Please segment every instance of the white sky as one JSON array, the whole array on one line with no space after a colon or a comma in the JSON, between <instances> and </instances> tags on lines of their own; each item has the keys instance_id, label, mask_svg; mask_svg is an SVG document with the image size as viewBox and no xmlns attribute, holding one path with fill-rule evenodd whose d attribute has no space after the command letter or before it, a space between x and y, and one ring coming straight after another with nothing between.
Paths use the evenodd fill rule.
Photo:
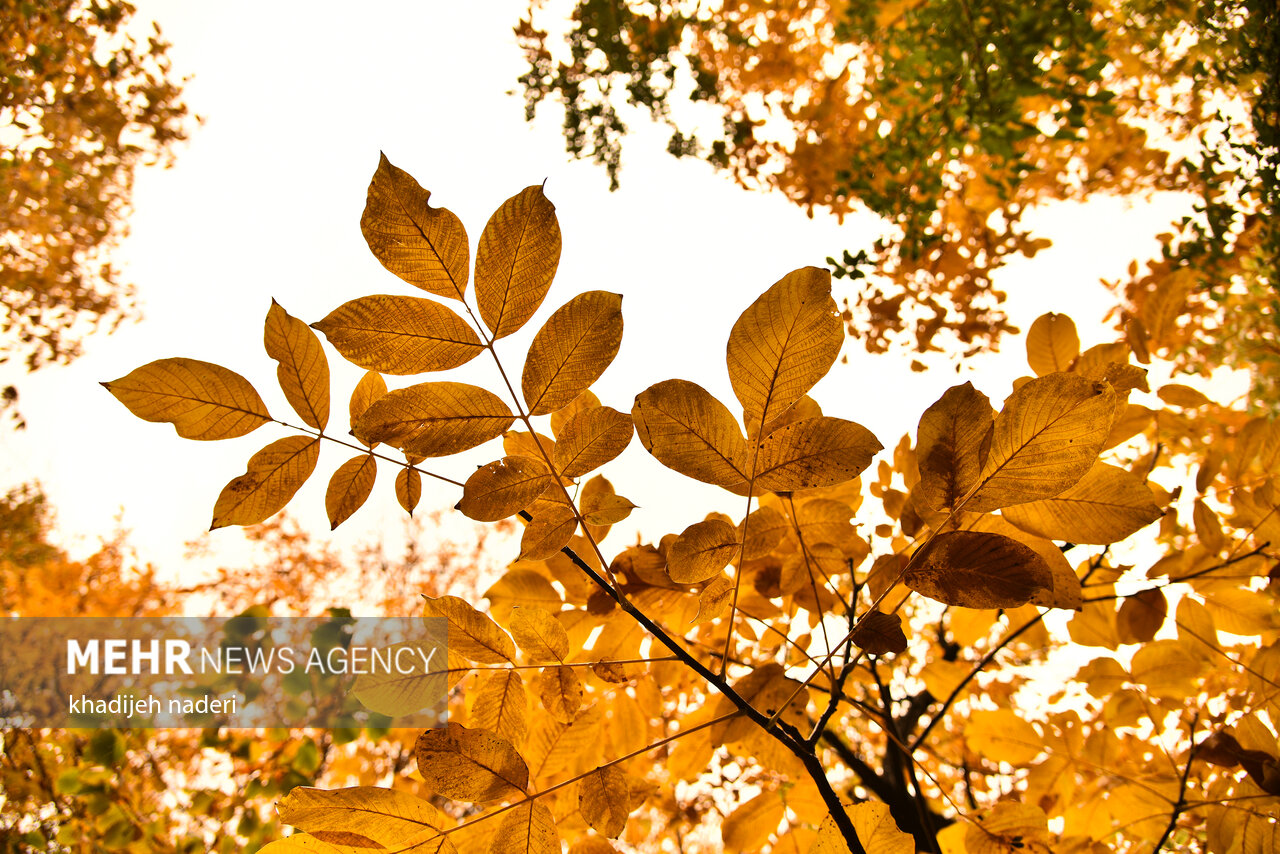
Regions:
<instances>
[{"instance_id":1,"label":"white sky","mask_svg":"<svg viewBox=\"0 0 1280 854\"><path fill-rule=\"evenodd\" d=\"M581 290L604 289L622 293L626 332L618 358L594 389L606 404L625 411L638 391L670 376L694 380L733 405L724 362L725 339L740 310L787 271L870 244L879 225L868 218L810 218L778 195L748 194L701 162L674 160L664 153L667 134L636 117L619 193L609 194L603 169L566 157L557 110L546 106L535 124L526 124L515 80L525 67L511 32L523 0L367 4L217 3L136 0L139 18L160 21L178 71L193 74L186 101L205 118L171 170L146 170L137 177L132 235L123 251L128 273L138 285L144 320L88 341L85 356L72 365L0 380L19 382L28 431L0 433L0 488L38 479L56 508L60 535L79 554L92 547L120 513L143 557L167 568L178 565L186 542L207 530L215 497L257 449L285 433L267 427L238 440L202 444L179 439L171 427L138 421L98 385L159 357L184 356L218 362L250 378L277 417L293 416L274 382L274 364L262 349L262 322L273 296L294 316L313 322L347 299L370 293L419 293L386 272L368 252L357 225L380 149L464 220L473 245L489 215L505 198L544 178L565 235L560 272L542 310L521 334L505 341L509 368L517 373L529 339L549 313ZM1084 211L1063 205L1035 216L1056 246L1007 271L1011 319L1025 330L1044 310L1067 312L1079 323L1085 346L1112 337L1096 326L1110 298L1097 279L1118 277L1132 257L1146 257L1181 205L1166 198L1156 205L1100 200ZM827 413L863 422L890 449L946 387L970 378L997 403L1025 369L1021 339L1012 339L1000 354L973 360L959 377L944 358L927 374L910 373L911 353L870 358L856 345L813 393ZM639 507L630 521L650 539L681 529L714 508L741 515L740 499L665 471L637 443L603 471ZM385 468L369 503L333 536L342 545L399 531L391 468ZM290 510L315 532L328 531L322 501L328 477L352 452L330 445ZM437 463L439 471L457 478L502 453L495 445ZM340 357L329 350L335 385L333 427L338 426L359 371L337 370ZM492 364L478 359L455 377L492 387L497 381ZM453 506L458 492L427 484L422 508ZM213 545L234 548L238 533L216 531ZM621 529L608 540L617 547L630 535Z\"/></svg>"}]
</instances>

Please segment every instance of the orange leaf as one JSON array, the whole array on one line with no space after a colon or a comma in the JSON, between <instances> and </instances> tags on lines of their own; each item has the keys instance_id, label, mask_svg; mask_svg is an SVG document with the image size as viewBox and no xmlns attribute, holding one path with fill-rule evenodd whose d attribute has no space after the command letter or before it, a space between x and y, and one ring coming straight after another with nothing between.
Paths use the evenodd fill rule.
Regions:
<instances>
[{"instance_id":1,"label":"orange leaf","mask_svg":"<svg viewBox=\"0 0 1280 854\"><path fill-rule=\"evenodd\" d=\"M211 530L231 525L250 525L262 522L286 506L289 501L314 470L319 454L319 439L306 436L291 436L272 442L250 458L246 473L232 480L224 487L215 504Z\"/></svg>"}]
</instances>

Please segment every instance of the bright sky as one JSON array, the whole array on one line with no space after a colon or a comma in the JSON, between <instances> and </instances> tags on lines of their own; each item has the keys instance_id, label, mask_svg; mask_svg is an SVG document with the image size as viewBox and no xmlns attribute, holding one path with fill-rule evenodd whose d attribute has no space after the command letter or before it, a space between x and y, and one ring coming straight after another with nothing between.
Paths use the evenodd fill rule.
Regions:
<instances>
[{"instance_id":1,"label":"bright sky","mask_svg":"<svg viewBox=\"0 0 1280 854\"><path fill-rule=\"evenodd\" d=\"M419 294L384 270L368 251L357 225L380 149L464 220L473 245L493 209L523 187L545 180L565 237L559 275L542 309L522 333L504 342L509 368L518 373L529 339L548 314L581 290L604 289L622 293L626 332L618 358L595 388L604 403L625 411L647 385L673 376L693 380L732 405L723 354L728 332L741 310L785 272L871 243L879 226L870 218L812 219L779 196L747 193L699 161L676 161L665 154L666 133L637 118L618 193L610 194L603 169L567 159L557 111L546 106L535 124L525 124L523 100L511 94L524 63L511 32L523 1L379 3L361 7L248 2L194 3L136 0L139 18L160 21L178 71L193 74L186 100L205 119L170 171L151 169L138 175L132 233L122 255L139 292L144 320L90 340L82 360L19 380L26 433L0 433L0 488L38 479L56 508L60 535L81 554L122 517L143 557L169 568L181 560L184 543L207 530L215 497L255 451L286 432L267 427L238 440L200 444L178 438L171 427L138 421L98 385L159 357L186 356L220 363L251 379L276 417L293 416L274 381L274 364L262 349L262 323L273 296L292 314L312 323L348 299L371 293ZM1145 257L1178 209L1176 199L1129 207L1115 200L1054 208L1034 218L1056 246L1010 270L1010 315L1023 330L1048 309L1073 315L1087 347L1106 335L1096 324L1110 299L1097 280L1118 277L1132 257ZM927 375L909 372L910 353L870 358L856 345L813 393L827 413L863 422L890 449L946 387L970 378L997 403L1026 368L1020 339L1000 354L971 361L958 376L944 358ZM603 472L639 507L630 521L650 539L684 528L713 508L741 515L740 499L667 472L636 443ZM390 467L381 470L371 501L333 536L343 545L399 530ZM328 477L352 452L329 445L311 481L292 502L290 511L316 532L328 531L322 500ZM502 453L497 444L436 464L456 480ZM338 369L339 357L331 351L336 427L359 371ZM491 362L480 359L452 377L491 386L498 381ZM459 497L455 489L427 485L422 507L451 507ZM219 530L214 547L235 547L239 534ZM621 529L608 540L617 547L632 534Z\"/></svg>"}]
</instances>

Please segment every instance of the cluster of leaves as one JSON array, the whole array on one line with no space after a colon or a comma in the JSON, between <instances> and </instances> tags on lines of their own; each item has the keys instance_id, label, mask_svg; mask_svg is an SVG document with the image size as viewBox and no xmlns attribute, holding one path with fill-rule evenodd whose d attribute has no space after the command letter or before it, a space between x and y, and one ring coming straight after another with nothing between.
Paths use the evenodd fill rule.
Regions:
<instances>
[{"instance_id":1,"label":"cluster of leaves","mask_svg":"<svg viewBox=\"0 0 1280 854\"><path fill-rule=\"evenodd\" d=\"M540 0L534 0L516 29L530 66L522 81L531 120L539 101L563 103L568 149L606 164L616 185L625 126L617 110L621 97L673 126L672 154L701 156L730 171L743 186L776 188L802 207L845 215L859 204L889 220L892 229L865 256L872 275L847 252L834 268L863 282L844 314L850 329L870 351L882 351L897 337L909 338L920 352L938 348L938 333L949 333L970 354L989 347L1011 330L991 275L1012 255L1031 255L1049 244L1021 224L1026 211L1046 201L1167 190L1186 190L1204 201L1165 243L1207 317L1184 327L1186 368L1222 360L1222 340L1245 345L1226 360L1234 367L1274 363L1275 313L1274 159L1267 146L1274 127L1274 11L1270 4L1230 0L1083 3L1075 0L917 0L700 3L581 0L573 5L573 23L562 43L539 26ZM685 99L714 105L724 116L723 133L691 128L675 104ZM1123 289L1124 321L1143 314L1147 293L1176 285L1136 280ZM1222 108L1234 100L1252 111L1241 120Z\"/></svg>"},{"instance_id":2,"label":"cluster of leaves","mask_svg":"<svg viewBox=\"0 0 1280 854\"><path fill-rule=\"evenodd\" d=\"M111 262L110 253L124 235L134 172L139 164L164 160L187 133L190 119L158 29L143 42L127 33L134 7L120 0L16 0L0 5L0 125L6 133L0 156L0 196L5 202L5 224L0 239L0 303L3 307L1 358L21 357L29 370L77 356L81 335L95 324L114 325L131 313L131 288ZM17 393L8 389L4 399L10 403Z\"/></svg>"},{"instance_id":3,"label":"cluster of leaves","mask_svg":"<svg viewBox=\"0 0 1280 854\"><path fill-rule=\"evenodd\" d=\"M459 510L475 520L521 519L519 557L486 593L487 613L459 597L426 595L423 616L449 622L449 655L443 669L367 689L413 697L447 680L451 723L416 737L416 774L387 788L295 789L279 803L280 819L303 832L268 845L269 852L455 851L590 852L674 842L737 850L1059 852L1180 848L1197 841L1211 851L1267 852L1280 843L1276 689L1280 684L1276 606L1266 578L1276 558L1280 429L1177 384L1159 388L1157 410L1131 398L1150 393L1125 341L1082 349L1073 323L1063 315L1042 316L1026 339L1031 370L998 409L969 383L948 390L862 485L882 444L858 423L824 415L808 392L836 361L844 334L826 271L806 267L784 276L742 312L727 341L727 368L741 416L691 380L667 379L637 394L629 413L603 405L589 389L613 361L622 335L621 297L598 290L577 295L549 315L531 341L516 390L498 344L535 316L552 283L561 247L554 209L537 186L511 197L492 216L477 244L472 307L469 243L461 222L384 156L371 182L361 227L375 258L402 280L444 300L390 295L355 298L314 324L343 356L368 371L350 396L350 431L359 445L327 434L331 384L324 349L311 329L272 303L264 338L286 400L307 426L262 448L217 497L213 526L255 523L284 507L315 468L322 438L359 451L330 477L325 506L337 526L368 498L380 460L396 466L395 495L412 510L426 474L460 488ZM231 438L276 420L248 380L216 364L165 358L104 385L135 414L197 439ZM654 543L605 548L610 528L635 508L596 470L624 451L634 436L665 467L736 495L738 513L713 512ZM1106 648L1045 703L1027 702L1023 666L1046 661L1062 643L1047 630L1065 614L1073 649ZM453 369L486 350L497 365L506 399L480 386L439 379L389 391L382 377ZM423 466L501 438L504 455L458 481ZM1157 558L1144 573L1110 556L1144 530ZM1182 486L1167 491L1153 476L1195 470L1190 526L1181 521Z\"/></svg>"}]
</instances>

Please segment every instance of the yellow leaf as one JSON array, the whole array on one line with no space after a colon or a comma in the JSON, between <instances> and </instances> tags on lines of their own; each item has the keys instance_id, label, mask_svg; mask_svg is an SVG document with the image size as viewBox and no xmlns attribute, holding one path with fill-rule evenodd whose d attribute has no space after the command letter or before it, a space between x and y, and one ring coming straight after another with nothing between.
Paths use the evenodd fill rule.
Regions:
<instances>
[{"instance_id":1,"label":"yellow leaf","mask_svg":"<svg viewBox=\"0 0 1280 854\"><path fill-rule=\"evenodd\" d=\"M487 854L561 854L561 844L553 815L549 809L538 801L529 800L519 803L505 813Z\"/></svg>"},{"instance_id":2,"label":"yellow leaf","mask_svg":"<svg viewBox=\"0 0 1280 854\"><path fill-rule=\"evenodd\" d=\"M692 622L696 624L707 622L721 617L729 607L735 590L735 584L728 576L722 574L708 582L699 593L699 609Z\"/></svg>"},{"instance_id":3,"label":"yellow leaf","mask_svg":"<svg viewBox=\"0 0 1280 854\"><path fill-rule=\"evenodd\" d=\"M431 804L406 792L382 788L365 786L332 790L325 790L301 786L291 789L277 804L277 812L282 822L308 832L341 831L358 834L385 846L390 846L429 829L440 829L444 817Z\"/></svg>"},{"instance_id":4,"label":"yellow leaf","mask_svg":"<svg viewBox=\"0 0 1280 854\"><path fill-rule=\"evenodd\" d=\"M732 328L727 347L727 362L732 387L743 407L749 429L755 431L781 414L804 395L827 373L837 357L843 342L844 330L835 301L830 297L831 275L825 268L805 267L789 273L767 290L744 311Z\"/></svg>"},{"instance_id":5,"label":"yellow leaf","mask_svg":"<svg viewBox=\"0 0 1280 854\"><path fill-rule=\"evenodd\" d=\"M552 283L561 253L561 235L554 207L544 194L541 186L530 186L503 203L486 224L478 244L475 268L476 297L481 318L497 340L518 331L537 310Z\"/></svg>"},{"instance_id":6,"label":"yellow leaf","mask_svg":"<svg viewBox=\"0 0 1280 854\"><path fill-rule=\"evenodd\" d=\"M325 499L326 511L333 530L337 527L363 505L369 496L374 485L377 471L375 458L369 454L363 454L348 460L336 471L330 480Z\"/></svg>"},{"instance_id":7,"label":"yellow leaf","mask_svg":"<svg viewBox=\"0 0 1280 854\"><path fill-rule=\"evenodd\" d=\"M736 421L725 406L698 385L684 380L667 380L651 386L636 397L632 412L637 434L643 446L665 466L695 479L730 489L745 487L748 477L749 458L747 444Z\"/></svg>"},{"instance_id":8,"label":"yellow leaf","mask_svg":"<svg viewBox=\"0 0 1280 854\"><path fill-rule=\"evenodd\" d=\"M389 295L371 295L346 302L312 326L325 334L331 345L349 361L365 369L393 375L407 375L453 368L466 363L483 351L484 347L471 328L459 315L440 303L426 298Z\"/></svg>"},{"instance_id":9,"label":"yellow leaf","mask_svg":"<svg viewBox=\"0 0 1280 854\"><path fill-rule=\"evenodd\" d=\"M356 846L348 844L332 843L304 833L299 833L273 841L259 849L260 854L369 854L372 849L366 845ZM415 835L395 846L396 854L456 854L457 849L448 838L439 831L432 829Z\"/></svg>"},{"instance_id":10,"label":"yellow leaf","mask_svg":"<svg viewBox=\"0 0 1280 854\"><path fill-rule=\"evenodd\" d=\"M1038 590L1052 588L1052 574L1042 558L1028 547L1008 537L991 533L960 531L938 535L928 547L923 556L913 557L903 581L906 586L925 596L947 604L980 609L1017 607L1029 601Z\"/></svg>"},{"instance_id":11,"label":"yellow leaf","mask_svg":"<svg viewBox=\"0 0 1280 854\"><path fill-rule=\"evenodd\" d=\"M554 720L567 724L575 719L582 705L584 694L584 688L574 669L567 665L547 667L540 671L536 681L536 689L546 711Z\"/></svg>"},{"instance_id":12,"label":"yellow leaf","mask_svg":"<svg viewBox=\"0 0 1280 854\"><path fill-rule=\"evenodd\" d=\"M496 621L507 625L518 606L533 606L558 613L563 603L560 595L545 576L531 569L517 567L511 569L481 595L490 602L489 612Z\"/></svg>"},{"instance_id":13,"label":"yellow leaf","mask_svg":"<svg viewBox=\"0 0 1280 854\"><path fill-rule=\"evenodd\" d=\"M416 741L415 750L418 770L430 792L461 801L480 803L518 796L527 792L530 771L524 760L510 743L489 732L469 728L450 721L444 729L429 729L422 732Z\"/></svg>"},{"instance_id":14,"label":"yellow leaf","mask_svg":"<svg viewBox=\"0 0 1280 854\"><path fill-rule=\"evenodd\" d=\"M358 382L352 393L349 403L349 422L353 427L359 418L374 401L387 394L388 390L383 376L375 371L367 371Z\"/></svg>"},{"instance_id":15,"label":"yellow leaf","mask_svg":"<svg viewBox=\"0 0 1280 854\"><path fill-rule=\"evenodd\" d=\"M1198 689L1197 679L1205 672L1206 662L1193 655L1176 639L1152 641L1142 644L1132 658L1129 669L1133 682L1143 686L1147 692L1154 696L1182 699L1195 695Z\"/></svg>"},{"instance_id":16,"label":"yellow leaf","mask_svg":"<svg viewBox=\"0 0 1280 854\"><path fill-rule=\"evenodd\" d=\"M921 416L917 431L917 456L920 479L913 492L918 506L932 511L943 511L956 508L977 482L981 469L980 449L984 438L991 429L995 414L986 396L974 389L970 382L951 388Z\"/></svg>"},{"instance_id":17,"label":"yellow leaf","mask_svg":"<svg viewBox=\"0 0 1280 854\"><path fill-rule=\"evenodd\" d=\"M542 415L554 412L569 404L599 378L615 357L621 342L623 327L620 295L602 291L590 291L578 295L552 314L533 339L526 360L522 377L522 394L531 415Z\"/></svg>"},{"instance_id":18,"label":"yellow leaf","mask_svg":"<svg viewBox=\"0 0 1280 854\"><path fill-rule=\"evenodd\" d=\"M1115 393L1108 385L1071 374L1053 374L1030 381L1014 392L996 418L975 494L963 506L969 512L985 512L1058 495L1079 481L1093 465L1108 436L1115 411Z\"/></svg>"},{"instance_id":19,"label":"yellow leaf","mask_svg":"<svg viewBox=\"0 0 1280 854\"><path fill-rule=\"evenodd\" d=\"M479 468L469 477L464 485L463 496L457 507L469 518L479 521L497 521L508 517L531 505L553 482L553 477L542 462L534 458L521 456L508 456Z\"/></svg>"},{"instance_id":20,"label":"yellow leaf","mask_svg":"<svg viewBox=\"0 0 1280 854\"><path fill-rule=\"evenodd\" d=\"M973 710L964 724L964 737L971 749L988 760L1017 766L1030 764L1039 756L1044 746L1043 738L1033 726L1010 709Z\"/></svg>"},{"instance_id":21,"label":"yellow leaf","mask_svg":"<svg viewBox=\"0 0 1280 854\"><path fill-rule=\"evenodd\" d=\"M1005 508L1001 513L1009 522L1026 531L1048 539L1087 544L1110 544L1124 539L1162 516L1163 512L1155 502L1155 494L1142 480L1124 469L1098 462L1073 486L1054 497Z\"/></svg>"},{"instance_id":22,"label":"yellow leaf","mask_svg":"<svg viewBox=\"0 0 1280 854\"><path fill-rule=\"evenodd\" d=\"M1118 611L1116 621L1117 634L1122 643L1145 643L1152 640L1163 625L1167 614L1168 604L1163 592L1156 587L1125 597Z\"/></svg>"},{"instance_id":23,"label":"yellow leaf","mask_svg":"<svg viewBox=\"0 0 1280 854\"><path fill-rule=\"evenodd\" d=\"M773 507L764 506L752 511L738 527L738 536L743 542L743 560L753 560L770 554L781 542L789 530L789 523L785 516Z\"/></svg>"},{"instance_id":24,"label":"yellow leaf","mask_svg":"<svg viewBox=\"0 0 1280 854\"><path fill-rule=\"evenodd\" d=\"M1083 589L1074 569L1058 546L1046 539L1027 532L1011 524L1004 517L987 514L980 517L971 524L971 529L1004 535L1025 545L1041 557L1049 568L1053 583L1051 587L1039 591L1030 599L1031 604L1042 607L1077 610L1083 605Z\"/></svg>"},{"instance_id":25,"label":"yellow leaf","mask_svg":"<svg viewBox=\"0 0 1280 854\"><path fill-rule=\"evenodd\" d=\"M424 597L424 619L444 619L448 626L448 640L450 651L478 663L494 664L515 663L516 651L510 637L488 617L460 598L451 595L437 598Z\"/></svg>"},{"instance_id":26,"label":"yellow leaf","mask_svg":"<svg viewBox=\"0 0 1280 854\"><path fill-rule=\"evenodd\" d=\"M469 251L467 235L461 221L448 209L431 207L428 202L431 193L422 188L412 176L390 163L381 153L379 164L369 186L365 207L360 222L361 230L372 253L388 270L410 284L436 295L460 300L464 299L468 281Z\"/></svg>"},{"instance_id":27,"label":"yellow leaf","mask_svg":"<svg viewBox=\"0 0 1280 854\"><path fill-rule=\"evenodd\" d=\"M314 470L319 454L319 439L306 436L291 436L273 442L249 458L246 473L230 481L222 490L215 504L211 530L230 525L252 525L263 521L284 508Z\"/></svg>"},{"instance_id":28,"label":"yellow leaf","mask_svg":"<svg viewBox=\"0 0 1280 854\"><path fill-rule=\"evenodd\" d=\"M585 410L601 406L601 404L597 396L589 390L583 392L571 402L551 415L550 424L553 435L559 437L564 426L572 417Z\"/></svg>"},{"instance_id":29,"label":"yellow leaf","mask_svg":"<svg viewBox=\"0 0 1280 854\"><path fill-rule=\"evenodd\" d=\"M852 823L859 842L867 854L913 854L915 847L913 838L899 829L889 813L888 807L882 803L866 802L844 808ZM818 836L809 850L809 854L847 854L850 850L833 817L827 815L819 827Z\"/></svg>"},{"instance_id":30,"label":"yellow leaf","mask_svg":"<svg viewBox=\"0 0 1280 854\"><path fill-rule=\"evenodd\" d=\"M562 425L555 448L555 463L560 474L565 477L580 477L617 457L630 443L633 433L633 426L630 416L608 407L599 406L580 411Z\"/></svg>"},{"instance_id":31,"label":"yellow leaf","mask_svg":"<svg viewBox=\"0 0 1280 854\"><path fill-rule=\"evenodd\" d=\"M1052 854L1048 844L1047 815L1037 806L1009 801L1001 801L978 823L969 825L964 838L967 854Z\"/></svg>"},{"instance_id":32,"label":"yellow leaf","mask_svg":"<svg viewBox=\"0 0 1280 854\"><path fill-rule=\"evenodd\" d=\"M561 501L541 498L528 511L532 518L522 535L520 551L520 558L528 560L545 560L558 553L571 540L578 523L573 509Z\"/></svg>"},{"instance_id":33,"label":"yellow leaf","mask_svg":"<svg viewBox=\"0 0 1280 854\"><path fill-rule=\"evenodd\" d=\"M528 722L527 698L522 678L515 670L502 669L481 674L476 687L471 693L470 722L472 727L491 732L513 744L522 742L527 732Z\"/></svg>"},{"instance_id":34,"label":"yellow leaf","mask_svg":"<svg viewBox=\"0 0 1280 854\"><path fill-rule=\"evenodd\" d=\"M907 640L901 625L901 617L897 614L888 614L875 610L862 616L851 636L851 641L870 655L881 655L904 652L907 648Z\"/></svg>"},{"instance_id":35,"label":"yellow leaf","mask_svg":"<svg viewBox=\"0 0 1280 854\"><path fill-rule=\"evenodd\" d=\"M608 526L622 521L627 518L636 506L628 499L610 492L584 496L581 508L584 520L591 526Z\"/></svg>"},{"instance_id":36,"label":"yellow leaf","mask_svg":"<svg viewBox=\"0 0 1280 854\"><path fill-rule=\"evenodd\" d=\"M804 547L790 554L785 558L780 572L779 587L784 596L799 593L811 595L814 587L824 587L830 579L849 571L849 561L841 549L831 543L819 542L810 544L806 542Z\"/></svg>"},{"instance_id":37,"label":"yellow leaf","mask_svg":"<svg viewBox=\"0 0 1280 854\"><path fill-rule=\"evenodd\" d=\"M391 392L371 404L354 426L355 437L365 442L385 442L406 452L424 457L446 456L470 449L499 436L513 423L514 417L505 403L495 395L480 387L456 382L445 381L422 383Z\"/></svg>"},{"instance_id":38,"label":"yellow leaf","mask_svg":"<svg viewBox=\"0 0 1280 854\"><path fill-rule=\"evenodd\" d=\"M1074 322L1068 315L1049 312L1035 320L1028 332L1026 343L1028 363L1037 376L1067 371L1079 353L1080 343Z\"/></svg>"},{"instance_id":39,"label":"yellow leaf","mask_svg":"<svg viewBox=\"0 0 1280 854\"><path fill-rule=\"evenodd\" d=\"M739 546L736 528L720 519L711 519L691 525L682 532L668 551L667 575L677 584L696 584L716 576L738 554Z\"/></svg>"},{"instance_id":40,"label":"yellow leaf","mask_svg":"<svg viewBox=\"0 0 1280 854\"><path fill-rule=\"evenodd\" d=\"M137 417L152 422L172 423L180 437L199 440L234 438L248 434L271 419L264 403L250 383L238 374L215 364L187 358L170 358L155 361L138 368L121 378L101 384Z\"/></svg>"},{"instance_id":41,"label":"yellow leaf","mask_svg":"<svg viewBox=\"0 0 1280 854\"><path fill-rule=\"evenodd\" d=\"M395 494L400 504L411 516L421 496L421 477L417 469L406 467L397 473L395 484Z\"/></svg>"},{"instance_id":42,"label":"yellow leaf","mask_svg":"<svg viewBox=\"0 0 1280 854\"><path fill-rule=\"evenodd\" d=\"M350 691L367 709L392 717L408 716L436 707L442 710L448 696L450 678L460 679L469 663L451 651L443 662L437 650L449 640L443 630L426 639L404 641L391 645L388 654L394 654L396 666L388 669L372 668L369 672L358 674ZM455 674L448 673L455 665L461 670Z\"/></svg>"},{"instance_id":43,"label":"yellow leaf","mask_svg":"<svg viewBox=\"0 0 1280 854\"><path fill-rule=\"evenodd\" d=\"M926 688L935 698L945 699L964 684L972 668L961 663L937 659L929 663L921 672L920 678L924 683Z\"/></svg>"},{"instance_id":44,"label":"yellow leaf","mask_svg":"<svg viewBox=\"0 0 1280 854\"><path fill-rule=\"evenodd\" d=\"M555 441L539 433L508 431L503 436L503 448L506 456L525 456L541 461L544 452L548 458L554 458Z\"/></svg>"},{"instance_id":45,"label":"yellow leaf","mask_svg":"<svg viewBox=\"0 0 1280 854\"><path fill-rule=\"evenodd\" d=\"M579 785L579 807L582 817L595 831L608 838L616 838L623 832L630 810L630 794L626 775L618 766L610 765L597 768L582 779Z\"/></svg>"},{"instance_id":46,"label":"yellow leaf","mask_svg":"<svg viewBox=\"0 0 1280 854\"><path fill-rule=\"evenodd\" d=\"M1201 392L1191 387L1180 384L1169 384L1158 389L1157 394L1162 401L1175 407L1193 409L1212 405L1212 401Z\"/></svg>"},{"instance_id":47,"label":"yellow leaf","mask_svg":"<svg viewBox=\"0 0 1280 854\"><path fill-rule=\"evenodd\" d=\"M563 662L569 652L569 640L563 625L550 613L538 607L519 606L512 609L509 629L516 643L524 654L527 661L532 663Z\"/></svg>"},{"instance_id":48,"label":"yellow leaf","mask_svg":"<svg viewBox=\"0 0 1280 854\"><path fill-rule=\"evenodd\" d=\"M327 423L330 410L330 374L327 359L318 338L302 321L292 317L273 299L265 322L264 343L268 355L278 363L277 378L287 401L303 421L317 430L323 430Z\"/></svg>"},{"instance_id":49,"label":"yellow leaf","mask_svg":"<svg viewBox=\"0 0 1280 854\"><path fill-rule=\"evenodd\" d=\"M1068 624L1068 632L1072 641L1083 646L1096 646L1115 651L1120 643L1116 627L1116 610L1112 603L1101 601L1085 603L1080 611L1072 617Z\"/></svg>"},{"instance_id":50,"label":"yellow leaf","mask_svg":"<svg viewBox=\"0 0 1280 854\"><path fill-rule=\"evenodd\" d=\"M766 791L740 804L725 819L721 826L721 833L725 852L759 851L766 847L770 837L777 829L786 811L786 807L777 791Z\"/></svg>"},{"instance_id":51,"label":"yellow leaf","mask_svg":"<svg viewBox=\"0 0 1280 854\"><path fill-rule=\"evenodd\" d=\"M775 492L788 492L840 484L853 479L869 466L873 457L883 446L867 429L856 423L836 418L821 417L797 421L777 429L759 442L755 471L755 484L762 489Z\"/></svg>"}]
</instances>

